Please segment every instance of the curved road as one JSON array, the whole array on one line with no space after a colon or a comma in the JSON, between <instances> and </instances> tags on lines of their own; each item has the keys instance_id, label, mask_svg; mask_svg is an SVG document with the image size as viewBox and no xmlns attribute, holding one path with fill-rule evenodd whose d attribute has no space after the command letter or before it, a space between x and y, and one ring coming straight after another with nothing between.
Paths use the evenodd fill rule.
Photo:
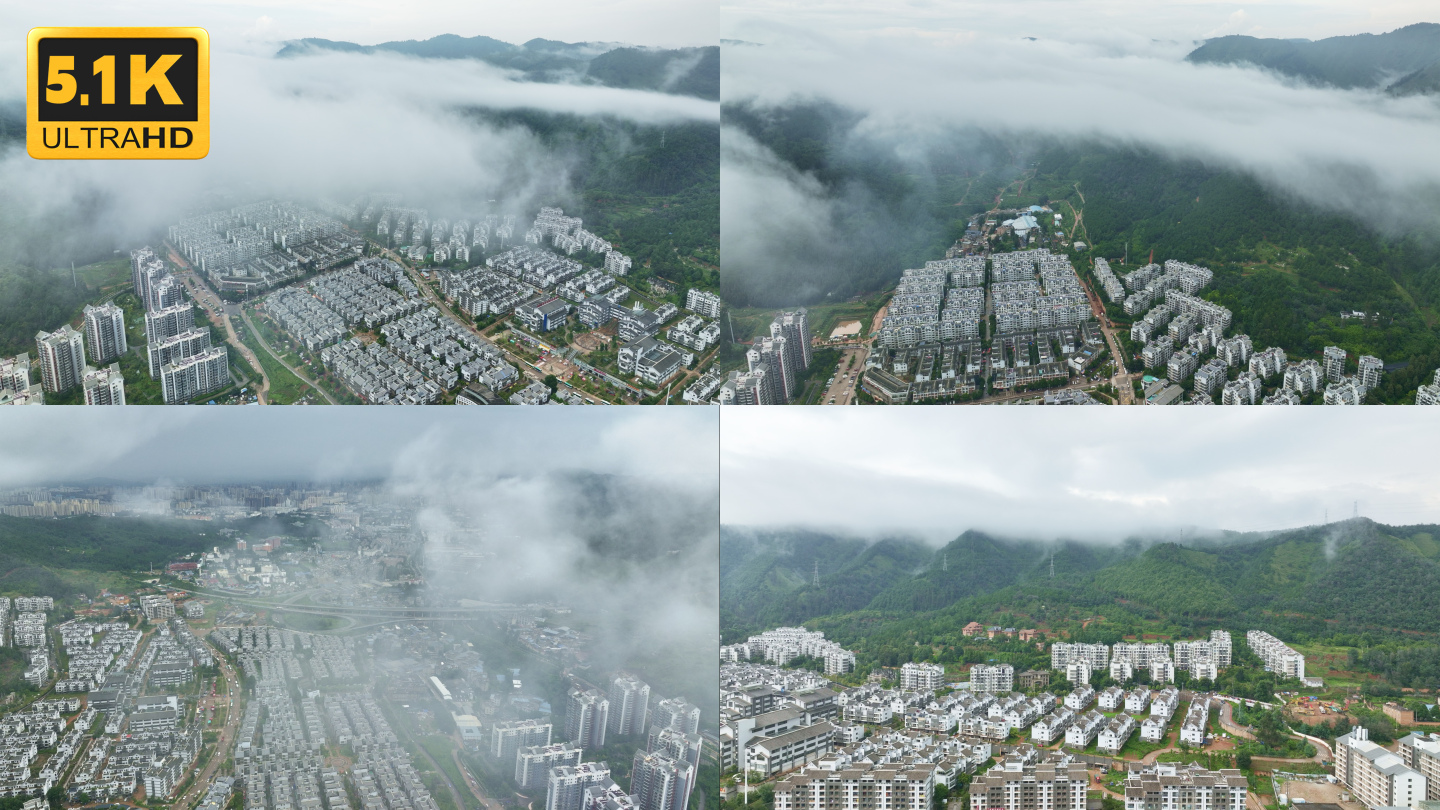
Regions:
<instances>
[{"instance_id":1,"label":"curved road","mask_svg":"<svg viewBox=\"0 0 1440 810\"><path fill-rule=\"evenodd\" d=\"M200 304L212 321L222 324L226 333L226 342L234 347L242 355L261 378L261 383L257 391L257 401L261 404L268 404L269 380L258 358L251 349L240 340L222 301L204 284L188 262L166 243L170 260L185 271L178 274L194 301Z\"/></svg>"},{"instance_id":2,"label":"curved road","mask_svg":"<svg viewBox=\"0 0 1440 810\"><path fill-rule=\"evenodd\" d=\"M227 658L207 642L203 641L218 664L225 687L223 697L219 694L213 704L225 707L226 720L206 768L196 779L183 797L177 798L173 806L178 809L194 807L205 794L220 765L226 760L225 752L232 743L241 713L236 698L238 692L239 682Z\"/></svg>"},{"instance_id":3,"label":"curved road","mask_svg":"<svg viewBox=\"0 0 1440 810\"><path fill-rule=\"evenodd\" d=\"M240 309L241 317L261 346L278 362L298 378L319 393L331 405L339 404L331 395L298 370L289 364L271 347L251 320L243 305Z\"/></svg>"}]
</instances>

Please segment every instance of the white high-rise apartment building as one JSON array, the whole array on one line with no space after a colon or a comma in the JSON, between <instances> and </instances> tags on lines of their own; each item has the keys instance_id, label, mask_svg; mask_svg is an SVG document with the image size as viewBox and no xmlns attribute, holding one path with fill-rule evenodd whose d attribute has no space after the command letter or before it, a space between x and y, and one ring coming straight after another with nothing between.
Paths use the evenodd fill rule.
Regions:
<instances>
[{"instance_id":1,"label":"white high-rise apartment building","mask_svg":"<svg viewBox=\"0 0 1440 810\"><path fill-rule=\"evenodd\" d=\"M124 382L118 363L113 363L107 367L100 369L87 369L82 382L83 387L85 405L126 405L125 398Z\"/></svg>"},{"instance_id":2,"label":"white high-rise apartment building","mask_svg":"<svg viewBox=\"0 0 1440 810\"><path fill-rule=\"evenodd\" d=\"M127 345L123 312L120 307L111 302L97 307L88 305L84 307L84 329L90 361L99 364L105 363L118 358L127 351Z\"/></svg>"},{"instance_id":3,"label":"white high-rise apartment building","mask_svg":"<svg viewBox=\"0 0 1440 810\"><path fill-rule=\"evenodd\" d=\"M609 697L610 708L609 721L611 733L618 735L642 734L648 731L647 721L650 692L649 685L632 676L622 676L613 680Z\"/></svg>"},{"instance_id":4,"label":"white high-rise apartment building","mask_svg":"<svg viewBox=\"0 0 1440 810\"><path fill-rule=\"evenodd\" d=\"M41 368L41 378L44 391L48 393L60 393L81 384L86 362L83 335L66 324L53 333L39 332L36 337L37 351L37 361Z\"/></svg>"},{"instance_id":5,"label":"white high-rise apartment building","mask_svg":"<svg viewBox=\"0 0 1440 810\"><path fill-rule=\"evenodd\" d=\"M224 346L214 346L195 355L164 366L161 371L162 393L165 404L180 404L198 396L220 390L229 385L228 355Z\"/></svg>"}]
</instances>

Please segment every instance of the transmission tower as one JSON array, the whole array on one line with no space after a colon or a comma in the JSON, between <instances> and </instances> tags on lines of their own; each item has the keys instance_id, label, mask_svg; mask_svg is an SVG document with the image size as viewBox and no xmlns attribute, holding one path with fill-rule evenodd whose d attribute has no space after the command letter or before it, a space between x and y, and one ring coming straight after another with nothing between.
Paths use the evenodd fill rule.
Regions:
<instances>
[{"instance_id":1,"label":"transmission tower","mask_svg":"<svg viewBox=\"0 0 1440 810\"><path fill-rule=\"evenodd\" d=\"M942 571L948 571L948 553L942 555Z\"/></svg>"},{"instance_id":2,"label":"transmission tower","mask_svg":"<svg viewBox=\"0 0 1440 810\"><path fill-rule=\"evenodd\" d=\"M1054 567L1054 554L1053 551L1050 560L1050 578L1054 578L1055 574Z\"/></svg>"},{"instance_id":3,"label":"transmission tower","mask_svg":"<svg viewBox=\"0 0 1440 810\"><path fill-rule=\"evenodd\" d=\"M818 570L818 560L816 560L814 565L814 569L812 579L812 585L819 588L820 582Z\"/></svg>"}]
</instances>

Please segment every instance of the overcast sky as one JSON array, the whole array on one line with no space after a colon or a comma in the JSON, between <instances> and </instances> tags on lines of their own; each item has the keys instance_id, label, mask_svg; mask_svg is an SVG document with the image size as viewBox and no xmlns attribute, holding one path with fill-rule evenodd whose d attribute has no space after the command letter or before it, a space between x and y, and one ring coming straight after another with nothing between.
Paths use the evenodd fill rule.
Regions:
<instances>
[{"instance_id":1,"label":"overcast sky","mask_svg":"<svg viewBox=\"0 0 1440 810\"><path fill-rule=\"evenodd\" d=\"M1360 515L1391 524L1440 523L1440 472L1434 465L1440 446L1433 416L1422 408L1358 409L1334 408L1096 408L974 407L970 408L732 408L725 411L722 428L721 514L724 525L815 527L873 536L900 532L943 543L972 528L1014 537L1119 540L1134 532L1182 529L1264 531L1309 525L1347 517L1358 500Z\"/></svg>"},{"instance_id":2,"label":"overcast sky","mask_svg":"<svg viewBox=\"0 0 1440 810\"><path fill-rule=\"evenodd\" d=\"M639 409L571 408L421 408L308 407L292 408L84 408L14 408L0 420L0 487L111 478L141 484L160 482L193 483L272 479L325 480L385 477L400 482L476 476L477 470L529 474L568 469L627 474L713 492L717 475L716 414L712 409L643 408Z\"/></svg>"},{"instance_id":3,"label":"overcast sky","mask_svg":"<svg viewBox=\"0 0 1440 810\"><path fill-rule=\"evenodd\" d=\"M209 31L215 50L270 48L284 40L313 37L370 44L393 40L425 39L442 34L484 35L516 44L537 38L574 42L598 41L669 47L716 44L716 3L705 0L534 0L522 3L470 2L463 0L421 0L403 3L390 0L237 0L232 2L169 0L58 0L44 4L8 1L0 5L0 23L23 45L22 32L36 26L203 26Z\"/></svg>"},{"instance_id":4,"label":"overcast sky","mask_svg":"<svg viewBox=\"0 0 1440 810\"><path fill-rule=\"evenodd\" d=\"M1416 22L1437 21L1435 4L1427 0L1280 0L1240 3L1211 0L1038 0L1022 3L999 3L983 0L858 0L851 2L810 0L727 0L721 7L722 37L765 41L767 26L809 29L829 36L861 31L901 34L908 32L938 38L982 30L1073 40L1107 39L1125 34L1163 40L1190 41L1229 34L1287 38L1318 38L1361 33L1381 33Z\"/></svg>"}]
</instances>

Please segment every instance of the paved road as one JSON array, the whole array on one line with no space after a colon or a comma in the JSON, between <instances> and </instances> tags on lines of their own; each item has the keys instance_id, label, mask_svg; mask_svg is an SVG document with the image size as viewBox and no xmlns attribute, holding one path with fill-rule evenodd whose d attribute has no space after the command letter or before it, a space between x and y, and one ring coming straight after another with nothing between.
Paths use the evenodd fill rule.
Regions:
<instances>
[{"instance_id":1,"label":"paved road","mask_svg":"<svg viewBox=\"0 0 1440 810\"><path fill-rule=\"evenodd\" d=\"M219 665L224 692L216 696L214 705L225 707L226 720L205 771L199 775L185 795L176 800L173 806L177 810L194 807L204 796L217 770L227 757L226 753L234 743L234 738L241 712L237 698L239 682L228 660L207 641L203 641Z\"/></svg>"},{"instance_id":2,"label":"paved road","mask_svg":"<svg viewBox=\"0 0 1440 810\"><path fill-rule=\"evenodd\" d=\"M397 717L398 721L396 725L400 733L411 742L438 775L447 787L458 810L463 810L466 806L462 799L459 791L449 778L446 772L439 765L424 746L414 737L404 719L400 716L401 712L394 704L387 700L386 703Z\"/></svg>"},{"instance_id":3,"label":"paved road","mask_svg":"<svg viewBox=\"0 0 1440 810\"><path fill-rule=\"evenodd\" d=\"M222 325L226 334L226 342L235 348L261 378L261 383L256 392L259 404L268 404L268 396L269 382L268 377L254 352L239 339L231 320L229 311L223 301L204 284L187 261L174 250L169 248L169 259L183 270L178 275L186 287L192 299L204 309L211 320Z\"/></svg>"},{"instance_id":4,"label":"paved road","mask_svg":"<svg viewBox=\"0 0 1440 810\"><path fill-rule=\"evenodd\" d=\"M1329 744L1318 738L1292 732L1288 736L1306 741L1315 747L1316 753L1313 757L1303 758L1262 757L1266 760L1280 762L1310 762L1325 763L1333 760L1333 754ZM1223 701L1220 716L1220 723L1226 731L1236 736L1248 739L1255 739L1254 735L1245 728L1236 723L1233 718L1233 704Z\"/></svg>"},{"instance_id":5,"label":"paved road","mask_svg":"<svg viewBox=\"0 0 1440 810\"><path fill-rule=\"evenodd\" d=\"M1246 728L1238 724L1233 717L1233 704L1227 701L1223 701L1219 718L1221 726L1228 732L1235 736L1247 739L1254 739L1254 735Z\"/></svg>"},{"instance_id":6,"label":"paved road","mask_svg":"<svg viewBox=\"0 0 1440 810\"><path fill-rule=\"evenodd\" d=\"M297 377L319 393L331 405L339 404L331 395L300 371L289 364L268 343L262 334L255 326L248 313L241 306L240 313L246 325L265 351L266 351L278 362Z\"/></svg>"},{"instance_id":7,"label":"paved road","mask_svg":"<svg viewBox=\"0 0 1440 810\"><path fill-rule=\"evenodd\" d=\"M458 750L452 750L452 756L459 772L465 780L471 792L486 810L499 810L504 806L485 796L477 781L461 759Z\"/></svg>"},{"instance_id":8,"label":"paved road","mask_svg":"<svg viewBox=\"0 0 1440 810\"><path fill-rule=\"evenodd\" d=\"M835 375L835 382L822 395L822 400L817 404L830 404L833 398L835 405L850 405L855 398L860 376L863 372L865 362L870 351L868 347L862 346L848 346L843 349L838 371ZM854 377L850 376L853 371Z\"/></svg>"}]
</instances>

